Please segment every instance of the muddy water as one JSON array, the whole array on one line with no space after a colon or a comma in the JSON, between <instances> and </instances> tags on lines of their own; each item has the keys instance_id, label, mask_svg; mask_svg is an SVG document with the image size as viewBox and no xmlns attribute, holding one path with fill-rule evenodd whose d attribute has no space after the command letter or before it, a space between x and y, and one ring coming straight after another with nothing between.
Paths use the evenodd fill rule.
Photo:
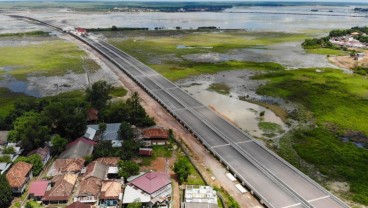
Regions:
<instances>
[{"instance_id":1,"label":"muddy water","mask_svg":"<svg viewBox=\"0 0 368 208\"><path fill-rule=\"evenodd\" d=\"M283 121L278 117L271 111L261 106L251 103L239 100L237 93L233 92L229 95L224 95L214 92L207 90L211 83L214 83L211 81L197 81L194 83L189 83L181 85L182 89L186 91L194 97L205 105L215 110L222 115L233 122L239 127L251 135L255 137L262 137L263 131L257 127L260 120L260 114L263 110L265 113L262 121L270 122L279 124L283 129L287 128Z\"/></svg>"}]
</instances>

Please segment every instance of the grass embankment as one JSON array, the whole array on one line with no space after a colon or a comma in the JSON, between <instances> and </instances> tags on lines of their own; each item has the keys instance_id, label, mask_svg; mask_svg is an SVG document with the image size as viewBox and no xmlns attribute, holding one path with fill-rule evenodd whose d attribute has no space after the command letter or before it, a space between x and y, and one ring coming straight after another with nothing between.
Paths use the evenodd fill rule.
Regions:
<instances>
[{"instance_id":1,"label":"grass embankment","mask_svg":"<svg viewBox=\"0 0 368 208\"><path fill-rule=\"evenodd\" d=\"M5 74L10 74L20 80L25 80L29 74L37 75L50 76L63 75L68 72L84 73L82 56L85 56L85 53L72 43L69 43L62 40L52 40L24 46L4 47L0 47L0 67L6 67L11 69L9 70L0 70L0 75ZM97 63L88 61L88 68L93 69L98 68Z\"/></svg>"},{"instance_id":2,"label":"grass embankment","mask_svg":"<svg viewBox=\"0 0 368 208\"><path fill-rule=\"evenodd\" d=\"M315 126L304 129L294 131L292 136L283 138L292 143L293 150L281 140L281 145L280 154L296 166L300 166L300 162L295 160L296 154L304 160L314 165L323 174L332 180L347 181L350 185L350 194L344 193L343 195L359 203L368 205L368 150L356 147L353 143L343 142L340 137L353 132L360 132L364 135L368 135L368 122L366 122L368 113L368 83L365 78L357 75L348 75L338 70L328 69L323 69L323 73L319 73L314 69L305 69L301 70L273 72L266 74L255 76L256 79L267 79L271 81L265 85L260 87L257 92L266 95L283 98L302 105L307 112L302 113L310 115L304 117L310 121L314 121Z\"/></svg>"},{"instance_id":3,"label":"grass embankment","mask_svg":"<svg viewBox=\"0 0 368 208\"><path fill-rule=\"evenodd\" d=\"M32 36L49 36L49 32L39 31L33 31L29 32L15 33L8 33L0 34L0 37L15 37Z\"/></svg>"},{"instance_id":4,"label":"grass embankment","mask_svg":"<svg viewBox=\"0 0 368 208\"><path fill-rule=\"evenodd\" d=\"M229 61L213 63L196 62L185 58L185 55L205 53L226 53L232 50L256 47L260 47L278 43L302 40L306 38L306 34L270 33L250 32L234 30L219 32L203 32L182 30L184 31L130 31L123 34L108 33L110 43L125 51L151 67L166 77L173 81L188 77L207 73L212 74L220 71L246 69L262 69L283 68L279 64L271 63Z\"/></svg>"},{"instance_id":5,"label":"grass embankment","mask_svg":"<svg viewBox=\"0 0 368 208\"><path fill-rule=\"evenodd\" d=\"M341 50L337 49L323 48L317 48L315 49L305 49L306 52L309 53L323 55L327 55L342 56L350 54L346 51Z\"/></svg>"}]
</instances>

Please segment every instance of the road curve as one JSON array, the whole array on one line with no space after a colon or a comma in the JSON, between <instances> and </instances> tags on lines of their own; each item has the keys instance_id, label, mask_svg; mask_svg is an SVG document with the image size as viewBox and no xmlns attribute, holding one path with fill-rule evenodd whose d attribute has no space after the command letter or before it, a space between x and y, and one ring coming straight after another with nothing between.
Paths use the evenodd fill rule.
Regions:
<instances>
[{"instance_id":1,"label":"road curve","mask_svg":"<svg viewBox=\"0 0 368 208\"><path fill-rule=\"evenodd\" d=\"M81 37L71 34L71 35L87 44L104 56L128 75L143 88L199 139L207 149L213 153L242 183L250 189L253 194L257 196L266 207L283 208L312 207L319 208L347 208L349 206L291 165L275 154L266 147L245 133L199 102L183 91L176 85L134 58L113 46L103 41L96 41L92 40L87 37ZM61 27L45 22L40 21L32 18L12 15L17 18L26 18L52 27L61 30Z\"/></svg>"}]
</instances>

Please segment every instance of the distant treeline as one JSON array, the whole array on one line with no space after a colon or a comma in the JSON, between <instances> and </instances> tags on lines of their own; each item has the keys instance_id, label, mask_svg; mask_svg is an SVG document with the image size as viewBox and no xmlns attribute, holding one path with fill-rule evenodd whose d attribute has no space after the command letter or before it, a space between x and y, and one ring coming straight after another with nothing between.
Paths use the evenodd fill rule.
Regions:
<instances>
[{"instance_id":1,"label":"distant treeline","mask_svg":"<svg viewBox=\"0 0 368 208\"><path fill-rule=\"evenodd\" d=\"M19 36L17 37L22 36L45 36L49 35L49 32L39 31L33 31L31 32L15 33L8 33L0 34L0 37L4 37Z\"/></svg>"},{"instance_id":2,"label":"distant treeline","mask_svg":"<svg viewBox=\"0 0 368 208\"><path fill-rule=\"evenodd\" d=\"M125 31L142 30L149 30L149 28L137 28L123 27L119 27L113 26L110 28L91 28L87 29L86 28L87 32L92 32L109 31Z\"/></svg>"},{"instance_id":3,"label":"distant treeline","mask_svg":"<svg viewBox=\"0 0 368 208\"><path fill-rule=\"evenodd\" d=\"M141 28L123 27L119 27L113 26L110 28L92 28L86 29L88 33L89 32L94 32L111 31L145 31L150 29L148 28ZM198 27L197 30L216 30L220 28L213 26L201 26L203 27ZM154 30L165 30L165 27L155 27ZM180 27L175 27L176 30L182 30L182 28Z\"/></svg>"},{"instance_id":4,"label":"distant treeline","mask_svg":"<svg viewBox=\"0 0 368 208\"><path fill-rule=\"evenodd\" d=\"M320 38L306 39L302 44L303 48L307 49L326 48L338 49L340 48L332 44L329 40L333 37L339 37L348 35L354 32L358 32L360 34L353 37L363 43L368 43L368 37L363 34L368 34L368 27L352 27L351 29L341 30L332 30L329 34L328 36Z\"/></svg>"},{"instance_id":5,"label":"distant treeline","mask_svg":"<svg viewBox=\"0 0 368 208\"><path fill-rule=\"evenodd\" d=\"M354 11L357 12L368 12L368 8L354 8Z\"/></svg>"}]
</instances>

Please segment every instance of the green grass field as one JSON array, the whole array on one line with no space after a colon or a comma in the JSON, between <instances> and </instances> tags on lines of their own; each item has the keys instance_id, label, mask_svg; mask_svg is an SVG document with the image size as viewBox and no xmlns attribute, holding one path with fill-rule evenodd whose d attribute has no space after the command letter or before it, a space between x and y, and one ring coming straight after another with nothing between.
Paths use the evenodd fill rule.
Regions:
<instances>
[{"instance_id":1,"label":"green grass field","mask_svg":"<svg viewBox=\"0 0 368 208\"><path fill-rule=\"evenodd\" d=\"M345 51L341 50L332 49L326 48L319 48L315 49L305 49L306 52L309 53L317 54L322 55L330 55L339 56L348 55L349 53Z\"/></svg>"},{"instance_id":2,"label":"green grass field","mask_svg":"<svg viewBox=\"0 0 368 208\"><path fill-rule=\"evenodd\" d=\"M232 50L255 47L262 47L278 43L294 41L300 41L306 38L306 34L272 33L250 32L235 30L221 32L175 31L128 31L121 36L117 37L110 32L106 33L110 37L109 42L148 65L172 81L206 73L211 74L221 71L231 70L248 69L256 70L261 69L283 69L281 65L274 63L242 62L236 61L230 61L218 63L198 63L187 60L183 57L184 55L215 52L220 53L226 53Z\"/></svg>"},{"instance_id":3,"label":"green grass field","mask_svg":"<svg viewBox=\"0 0 368 208\"><path fill-rule=\"evenodd\" d=\"M5 47L0 47L0 67L4 67L11 68L11 70L0 70L0 75L5 74L10 74L20 80L25 80L29 74L48 76L63 75L68 72L83 73L83 61L81 57L87 55L75 45L64 41L55 39L55 40L41 42L36 44L29 44L25 46ZM88 68L94 69L99 66L94 62L88 61Z\"/></svg>"},{"instance_id":4,"label":"green grass field","mask_svg":"<svg viewBox=\"0 0 368 208\"><path fill-rule=\"evenodd\" d=\"M356 147L354 144L343 142L340 138L350 132L360 132L365 135L368 135L368 122L366 122L368 113L368 82L363 76L346 74L341 71L334 69L322 69L323 72L316 72L316 69L302 69L304 70L282 71L255 76L254 79L265 79L269 80L268 84L261 86L256 93L282 98L289 101L300 104L304 107L309 117L308 121L314 121L314 126L300 130L296 130L291 137L284 138L291 144L299 157L315 166L323 174L330 180L347 181L350 185L350 193L344 196L357 202L368 205L368 150ZM285 145L282 138L279 152L283 157L295 165L299 166L295 154L289 145Z\"/></svg>"}]
</instances>

